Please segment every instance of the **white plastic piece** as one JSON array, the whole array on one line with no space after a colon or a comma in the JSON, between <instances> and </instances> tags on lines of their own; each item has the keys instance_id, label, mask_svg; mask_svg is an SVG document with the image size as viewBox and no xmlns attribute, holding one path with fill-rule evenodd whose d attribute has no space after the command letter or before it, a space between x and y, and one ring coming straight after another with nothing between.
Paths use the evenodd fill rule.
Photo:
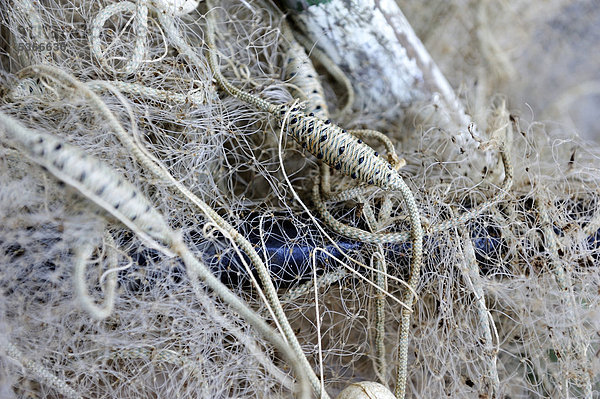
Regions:
<instances>
[{"instance_id":1,"label":"white plastic piece","mask_svg":"<svg viewBox=\"0 0 600 399\"><path fill-rule=\"evenodd\" d=\"M389 389L380 383L369 381L365 381L352 384L343 390L335 399L395 399L395 397Z\"/></svg>"},{"instance_id":2,"label":"white plastic piece","mask_svg":"<svg viewBox=\"0 0 600 399\"><path fill-rule=\"evenodd\" d=\"M358 1L333 0L329 2L311 6L304 12L295 16L295 20L308 36L319 47L356 82L353 86L357 91L358 108L370 110L397 108L388 106L390 103L408 106L418 98L422 97L424 80L423 70L404 44L398 40L394 27L386 19L386 15L376 5L381 3L374 0ZM410 31L410 27L407 21L401 28L401 32ZM394 111L385 114L391 119L395 119Z\"/></svg>"},{"instance_id":3,"label":"white plastic piece","mask_svg":"<svg viewBox=\"0 0 600 399\"><path fill-rule=\"evenodd\" d=\"M152 0L151 2L156 9L167 11L171 13L171 15L178 16L182 16L190 13L198 7L200 0Z\"/></svg>"}]
</instances>

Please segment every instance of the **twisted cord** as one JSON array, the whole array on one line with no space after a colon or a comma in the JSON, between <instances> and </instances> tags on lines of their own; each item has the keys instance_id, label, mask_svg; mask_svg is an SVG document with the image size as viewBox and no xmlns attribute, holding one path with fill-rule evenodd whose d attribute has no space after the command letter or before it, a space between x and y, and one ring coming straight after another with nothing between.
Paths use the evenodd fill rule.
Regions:
<instances>
[{"instance_id":1,"label":"twisted cord","mask_svg":"<svg viewBox=\"0 0 600 399\"><path fill-rule=\"evenodd\" d=\"M126 75L130 75L136 72L142 66L147 50L148 18L148 11L147 0L137 0L135 4L131 2L125 1L111 4L107 6L98 13L92 22L92 26L90 42L92 53L104 68L114 73L121 73ZM136 39L132 56L121 70L114 70L108 63L105 57L100 44L100 33L107 20L113 16L125 12L134 12L134 25Z\"/></svg>"},{"instance_id":2,"label":"twisted cord","mask_svg":"<svg viewBox=\"0 0 600 399\"><path fill-rule=\"evenodd\" d=\"M378 152L337 125L332 124L330 120L323 120L311 114L307 115L297 108L291 110L288 126L289 131L293 138L316 157L345 175L371 185L375 185L386 190L394 190L400 183L401 177L392 167L390 163L379 156Z\"/></svg>"},{"instance_id":3,"label":"twisted cord","mask_svg":"<svg viewBox=\"0 0 600 399\"><path fill-rule=\"evenodd\" d=\"M43 383L56 389L60 394L69 399L83 399L80 395L64 381L54 375L48 370L37 362L27 359L19 349L10 342L5 342L3 346L6 354L16 360L20 363Z\"/></svg>"},{"instance_id":4,"label":"twisted cord","mask_svg":"<svg viewBox=\"0 0 600 399\"><path fill-rule=\"evenodd\" d=\"M396 188L400 192L408 212L411 229L410 236L412 247L410 273L408 284L410 289L406 290L403 301L409 308L401 308L401 322L398 346L398 360L399 362L395 392L396 397L400 399L404 398L406 389L408 354L409 333L412 311L415 299L414 292L416 292L420 278L420 274L423 263L423 233L419 211L412 193L401 177L397 175L399 177Z\"/></svg>"},{"instance_id":5,"label":"twisted cord","mask_svg":"<svg viewBox=\"0 0 600 399\"><path fill-rule=\"evenodd\" d=\"M410 237L412 242L411 271L404 303L408 305L408 309L402 308L402 323L399 344L399 358L400 364L397 381L397 396L403 399L406 381L408 334L415 290L418 283L422 264L422 248L423 234L418 209L412 193L396 170L387 162L380 158L374 150L328 120L324 121L312 114L306 115L297 108L283 106L277 107L267 101L240 90L231 85L220 73L215 53L213 20L208 16L208 28L209 62L217 80L225 90L236 97L261 109L275 114L278 110L282 127L288 119L288 127L292 136L305 148L329 165L334 167L342 173L388 190L399 191L408 210L411 227ZM319 380L312 380L313 386L317 392L325 393L319 388Z\"/></svg>"},{"instance_id":6,"label":"twisted cord","mask_svg":"<svg viewBox=\"0 0 600 399\"><path fill-rule=\"evenodd\" d=\"M164 166L158 164L136 146L133 140L126 132L101 100L85 86L64 72L50 67L36 66L32 71L44 72L81 90L92 103L96 109L114 129L119 138L145 168L164 180L169 182L201 209L210 220L227 232L249 257L258 270L266 291L267 298L275 313L276 318L282 327L288 341L293 342L294 334L277 298L277 294L269 275L268 270L256 252L252 245L215 211L182 184L171 176ZM304 357L305 367L308 362L304 356L297 339L294 350L299 358Z\"/></svg>"},{"instance_id":7,"label":"twisted cord","mask_svg":"<svg viewBox=\"0 0 600 399\"><path fill-rule=\"evenodd\" d=\"M354 129L349 131L349 133L358 138L365 139L375 139L381 142L384 146L388 155L388 160L397 170L403 167L406 163L404 159L400 159L397 155L394 145L388 136L379 131L368 129Z\"/></svg>"},{"instance_id":8,"label":"twisted cord","mask_svg":"<svg viewBox=\"0 0 600 399\"><path fill-rule=\"evenodd\" d=\"M323 88L319 80L318 74L304 48L296 39L290 27L284 19L282 22L282 31L283 35L289 42L289 47L286 51L285 55L286 59L286 77L298 87L299 87L307 99L309 106L308 112L312 112L316 116L322 119L326 119L330 116Z\"/></svg>"},{"instance_id":9,"label":"twisted cord","mask_svg":"<svg viewBox=\"0 0 600 399\"><path fill-rule=\"evenodd\" d=\"M387 368L385 342L385 296L382 291L387 289L387 272L383 246L379 243L372 256L375 260L375 277L376 283L380 288L376 295L375 302L375 362L375 371L382 384L386 384L386 374ZM376 219L372 208L365 198L361 196L359 200L363 205L363 213L370 229L374 231L381 227L382 223L390 217L391 207L382 207L379 220ZM384 202L390 202L389 195L385 195Z\"/></svg>"},{"instance_id":10,"label":"twisted cord","mask_svg":"<svg viewBox=\"0 0 600 399\"><path fill-rule=\"evenodd\" d=\"M210 67L213 72L215 78L221 87L231 95L245 102L255 106L263 111L269 112L277 115L280 107L256 96L241 90L232 85L221 73L218 60L216 55L217 51L215 43L215 38L214 34L215 30L213 18L211 17L210 12L206 15L207 25L207 30L206 34L207 40L207 44L209 48L208 55L208 59ZM207 2L209 9L212 10L211 4Z\"/></svg>"},{"instance_id":11,"label":"twisted cord","mask_svg":"<svg viewBox=\"0 0 600 399\"><path fill-rule=\"evenodd\" d=\"M293 303L297 299L311 292L314 288L314 281L311 279L300 285L287 291L284 295L280 296L283 303ZM318 278L317 283L317 289L319 290L332 285L341 280L349 274L345 269L337 269Z\"/></svg>"},{"instance_id":12,"label":"twisted cord","mask_svg":"<svg viewBox=\"0 0 600 399\"><path fill-rule=\"evenodd\" d=\"M311 57L318 61L339 84L344 87L346 94L346 99L344 105L336 113L336 117L347 113L350 111L355 99L355 93L351 81L337 64L324 52L318 48L318 47L302 34L297 34L295 37L302 46L306 49L310 49L309 53Z\"/></svg>"},{"instance_id":13,"label":"twisted cord","mask_svg":"<svg viewBox=\"0 0 600 399\"><path fill-rule=\"evenodd\" d=\"M250 242L245 238L210 207L199 199L198 199L184 187L182 187L189 199L194 197L194 201L214 223L226 231L247 255L255 266L264 289L269 305L271 306L277 321L281 327L282 331L314 388L317 392L321 391L319 381L305 355L294 333L284 312L267 268L258 255ZM176 32L173 25L173 19L165 14L159 14L159 18L165 29L169 38L175 42L176 46L180 47L186 55L191 56L192 62L199 59ZM213 51L209 51L209 61L211 54L213 58L211 62L214 64L211 68L216 67L216 58ZM210 48L213 38L213 33L208 33L207 34ZM208 17L209 32L212 32L212 22L210 17ZM264 102L268 111L269 106L276 107L265 101ZM249 98L254 98L256 97L248 94ZM243 101L245 96L240 97ZM226 81L222 76L222 80Z\"/></svg>"},{"instance_id":14,"label":"twisted cord","mask_svg":"<svg viewBox=\"0 0 600 399\"><path fill-rule=\"evenodd\" d=\"M79 302L86 311L94 318L98 320L102 320L111 315L114 305L115 295L115 291L117 284L117 269L115 269L118 260L115 251L111 249L108 255L108 264L114 268L108 271L108 279L103 289L105 296L104 304L101 306L96 305L93 300L88 294L87 286L85 283L85 269L87 259L91 256L92 250L91 245L86 245L75 249L75 264L73 276L75 291ZM109 246L115 246L114 242L111 236L106 233L106 238Z\"/></svg>"},{"instance_id":15,"label":"twisted cord","mask_svg":"<svg viewBox=\"0 0 600 399\"><path fill-rule=\"evenodd\" d=\"M165 90L157 89L135 83L124 82L116 80L110 81L102 81L95 80L87 82L86 83L91 90L100 92L107 91L107 84L122 92L131 94L136 96L140 96L158 101L166 101L184 104L190 104L196 106L206 104L206 97L204 93L192 93L190 92L186 94L180 93L170 90Z\"/></svg>"},{"instance_id":16,"label":"twisted cord","mask_svg":"<svg viewBox=\"0 0 600 399\"><path fill-rule=\"evenodd\" d=\"M313 188L313 199L317 210L326 223L336 232L349 238L375 244L391 243L396 242L403 242L408 240L410 236L410 232L372 233L362 229L346 225L335 219L328 210L318 187ZM500 201L508 194L513 182L513 167L507 150L503 147L500 147L500 154L503 161L505 176L504 180L499 190L488 200L472 210L464 213L457 217L431 226L427 228L427 234L433 234L438 233L463 224L477 217L492 205ZM346 198L349 199L352 194L360 192L358 187L355 192L349 192Z\"/></svg>"},{"instance_id":17,"label":"twisted cord","mask_svg":"<svg viewBox=\"0 0 600 399\"><path fill-rule=\"evenodd\" d=\"M282 26L283 35L291 43L286 53L287 61L286 76L302 93L307 99L307 107L311 114L326 121L329 117L329 111L325 99L324 92L317 73L312 63L306 54L304 48L295 40L290 28L284 20ZM380 245L375 255L377 260L374 270L376 275L376 283L379 288L376 299L376 338L375 371L381 381L385 383L386 366L384 337L385 331L384 325L385 321L385 294L381 291L386 289L385 263L383 253L383 249ZM347 274L344 268L325 274L316 281L317 291L324 286L328 286L336 282ZM285 300L292 301L311 290L315 284L312 280L286 293ZM328 164L321 163L321 186L328 194L330 189L330 173ZM375 231L377 224L369 204L363 199L364 211L368 221ZM390 140L381 133L372 131L377 139L384 141L388 152L395 155L395 150ZM382 213L380 217L385 218L389 216ZM319 132L315 130L315 136L319 137ZM366 134L360 138L366 138ZM352 135L357 137L357 133Z\"/></svg>"},{"instance_id":18,"label":"twisted cord","mask_svg":"<svg viewBox=\"0 0 600 399\"><path fill-rule=\"evenodd\" d=\"M181 257L194 285L196 275L223 300L277 347L296 370L303 397L308 395L306 388L308 381L306 370L307 358L297 355L297 348L292 347L254 311L214 276L206 266L196 258L182 240L180 235L170 228L160 213L156 210L139 190L102 162L78 149L50 135L31 131L9 116L0 113L0 124L6 131L10 137L18 140L24 150L32 156L35 162L39 163L59 179L79 190L82 194L113 215L145 240L149 245L170 256L174 253ZM218 220L227 223L213 210L192 194L192 199L199 201L195 203L217 224ZM175 181L185 193L190 194L186 187ZM159 245L157 239L169 245L169 249ZM49 67L36 66L41 70L54 71ZM159 173L160 178L169 180L168 176ZM141 161L145 163L151 162L144 156Z\"/></svg>"}]
</instances>

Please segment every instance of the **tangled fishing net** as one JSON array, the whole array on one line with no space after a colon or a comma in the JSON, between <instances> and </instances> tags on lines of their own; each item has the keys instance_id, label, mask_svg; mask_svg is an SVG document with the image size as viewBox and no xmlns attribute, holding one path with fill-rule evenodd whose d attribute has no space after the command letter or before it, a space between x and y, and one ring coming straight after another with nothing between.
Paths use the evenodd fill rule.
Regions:
<instances>
[{"instance_id":1,"label":"tangled fishing net","mask_svg":"<svg viewBox=\"0 0 600 399\"><path fill-rule=\"evenodd\" d=\"M562 15L581 13L591 2L552 2L543 6L484 2L398 2L460 95L478 128L461 126L476 145L466 148L433 102L426 98L405 107L400 118L390 120L387 110L345 105L352 97L335 71L317 64L328 111L346 129L379 129L386 137L365 134L364 140L389 159L407 183L418 206L424 232L423 264L416 286L408 288L414 244L404 203L399 196L319 166L319 160L283 133L274 117L220 90L208 59L207 17L213 19L220 72L235 86L276 104L312 101L289 72L293 61L285 53L295 45L280 10L264 1L222 1L210 10L187 1L150 1L145 13L139 2L0 0L0 398L285 397L322 389L333 397L355 381L377 381L394 390L402 361L397 336L409 312L406 390L407 397L597 398L600 391L600 147L570 134L566 124L540 123L524 106L528 93L537 107L564 110L595 98L581 83L598 81L597 71L577 65L580 80L564 79L555 85L567 94L551 102L552 89L521 83L538 50L531 44L547 33L584 37L588 34L569 31ZM239 299L236 305L201 273L205 266ZM260 270L265 264L287 320L283 321ZM590 131L589 116L580 111L572 120ZM357 76L347 76L353 84L369 85ZM560 65L553 74L565 73L570 65ZM507 25L515 28L499 40ZM52 162L49 150L62 154Z\"/></svg>"}]
</instances>

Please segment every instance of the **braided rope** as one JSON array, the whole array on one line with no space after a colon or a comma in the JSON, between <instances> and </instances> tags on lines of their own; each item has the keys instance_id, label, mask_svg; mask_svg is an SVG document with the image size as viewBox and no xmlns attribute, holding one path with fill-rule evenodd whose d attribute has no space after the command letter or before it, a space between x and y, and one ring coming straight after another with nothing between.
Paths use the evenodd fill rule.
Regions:
<instances>
[{"instance_id":1,"label":"braided rope","mask_svg":"<svg viewBox=\"0 0 600 399\"><path fill-rule=\"evenodd\" d=\"M393 190L400 186L401 177L386 160L380 157L378 153L369 146L329 120L323 120L311 114L308 115L294 107L290 114L288 126L290 135L308 151L327 164L343 174L371 185L375 185L386 190ZM284 112L287 108L284 104L279 112Z\"/></svg>"},{"instance_id":2,"label":"braided rope","mask_svg":"<svg viewBox=\"0 0 600 399\"><path fill-rule=\"evenodd\" d=\"M176 254L181 257L191 277L192 285L197 288L196 275L225 302L279 349L297 372L302 394L306 394L305 386L308 382L307 374L313 370L306 368L307 361L297 342L289 344L255 312L214 276L208 268L194 256L190 250L183 242L180 235L171 229L162 216L137 189L101 161L68 144L47 134L34 132L26 128L9 116L0 113L0 124L6 131L9 137L13 138L39 163L44 166L59 179L76 188L86 197L92 200L145 239L149 245L168 255ZM158 164L149 169L165 180L170 181L198 206L217 224L223 224L230 229L227 233L240 235L211 208L194 195L184 186L169 175L163 174ZM32 70L45 71L59 77L64 72L58 72L49 67L37 66ZM279 308L275 307L276 315L282 314L285 322L287 321L279 303ZM143 155L139 159L144 165L153 162ZM160 246L156 240L169 244L169 249ZM295 338L288 322L289 334ZM269 276L263 263L262 270ZM254 250L255 259L261 260ZM252 251L252 245L246 241Z\"/></svg>"},{"instance_id":3,"label":"braided rope","mask_svg":"<svg viewBox=\"0 0 600 399\"><path fill-rule=\"evenodd\" d=\"M7 342L3 345L7 355L18 361L20 363L43 383L52 387L65 397L71 399L83 399L80 395L64 381L52 374L44 367L36 362L26 358L20 350L10 342Z\"/></svg>"},{"instance_id":4,"label":"braided rope","mask_svg":"<svg viewBox=\"0 0 600 399\"><path fill-rule=\"evenodd\" d=\"M104 68L114 73L120 73L128 75L135 73L139 69L143 62L146 54L147 46L148 22L148 11L147 0L137 0L135 4L131 2L126 1L110 4L98 13L92 22L92 28L90 42L92 53ZM127 62L124 68L120 70L116 70L109 66L102 50L100 43L100 33L103 26L110 17L124 12L134 12L134 22L136 39L133 53L131 57Z\"/></svg>"},{"instance_id":5,"label":"braided rope","mask_svg":"<svg viewBox=\"0 0 600 399\"><path fill-rule=\"evenodd\" d=\"M319 81L317 72L301 44L294 39L289 27L284 22L283 31L285 36L291 36L290 45L286 52L287 65L286 68L286 77L298 87L299 87L307 99L309 106L308 111L314 113L314 115L322 119L327 119L329 114L328 106L325 100L323 88Z\"/></svg>"},{"instance_id":6,"label":"braided rope","mask_svg":"<svg viewBox=\"0 0 600 399\"><path fill-rule=\"evenodd\" d=\"M338 65L334 62L331 59L328 55L317 47L307 38L302 34L298 34L296 37L298 41L304 48L309 49L311 57L324 67L335 80L345 89L346 95L346 100L342 107L337 111L335 115L340 116L350 111L355 99L354 89L350 80Z\"/></svg>"}]
</instances>

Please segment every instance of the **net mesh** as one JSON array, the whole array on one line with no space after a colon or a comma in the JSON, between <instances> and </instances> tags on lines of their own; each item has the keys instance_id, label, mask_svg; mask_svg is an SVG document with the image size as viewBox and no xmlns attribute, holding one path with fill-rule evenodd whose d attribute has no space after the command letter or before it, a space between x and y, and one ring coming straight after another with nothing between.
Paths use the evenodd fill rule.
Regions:
<instances>
[{"instance_id":1,"label":"net mesh","mask_svg":"<svg viewBox=\"0 0 600 399\"><path fill-rule=\"evenodd\" d=\"M400 171L415 196L425 228L424 261L410 328L407 393L411 397L598 397L600 365L600 284L599 147L571 134L566 124L540 122L520 101L529 94L537 107L546 107L553 91L543 82L536 92L518 84L535 76L523 72L534 58L533 44L545 31L564 32L559 13L573 8L557 0L543 10L521 1L514 4L428 1L399 3L477 121L483 144L480 149L461 149L431 102L415 104L402 120L387 122L374 111L340 115L336 122L349 129L376 127L385 132L407 164ZM248 304L275 326L244 266L253 263L183 195L140 164L81 91L41 73L18 71L35 64L51 65L71 75L95 92L138 145L166 166L172 176L208 204L252 244L269 269L292 328L317 376L322 372L326 390L333 396L354 381L371 380L394 387L401 305L393 298L403 298L410 273L410 240L376 245L339 235L317 214L311 193L322 173L317 160L289 138L283 137L283 151L279 151L280 130L274 118L218 90L206 57L204 8L173 18L173 29L198 57L191 60L151 8L147 18L145 49L135 64L141 35L134 3L117 8L113 2L0 0L0 111L34 130L48 132L102 160L139 189L201 259ZM0 134L0 348L0 397L286 397L294 394L293 375L281 352L209 290L193 290L183 262L148 246L128 228L42 168L8 137ZM232 84L275 103L291 102L298 89L285 70L289 38L282 34L283 14L262 1L225 1L209 13L215 18L221 71ZM378 233L409 231L403 200L373 187L339 201L327 200L328 211L344 225ZM85 310L75 289L74 267L83 260L87 293L98 305L107 298L110 279L117 277L114 304L107 319L96 320ZM472 211L500 191L506 172L498 149L500 143L510 156L514 174L511 190L476 216L438 232L434 227ZM342 107L346 96L324 68L319 70L327 99L334 110ZM355 181L332 170L331 185L337 193L356 186ZM579 81L560 79L560 90L594 79L592 70ZM477 161L491 152L495 166L484 167ZM384 155L387 148L375 139L365 140ZM569 104L581 100L580 92L567 92ZM91 256L81 260L79 248L92 247ZM439 157L441 153L457 154L451 159ZM560 113L543 115L560 121ZM581 113L572 122L591 118ZM384 282L377 267L389 276ZM60 381L53 385L46 373ZM317 280L316 305L313 276Z\"/></svg>"}]
</instances>

